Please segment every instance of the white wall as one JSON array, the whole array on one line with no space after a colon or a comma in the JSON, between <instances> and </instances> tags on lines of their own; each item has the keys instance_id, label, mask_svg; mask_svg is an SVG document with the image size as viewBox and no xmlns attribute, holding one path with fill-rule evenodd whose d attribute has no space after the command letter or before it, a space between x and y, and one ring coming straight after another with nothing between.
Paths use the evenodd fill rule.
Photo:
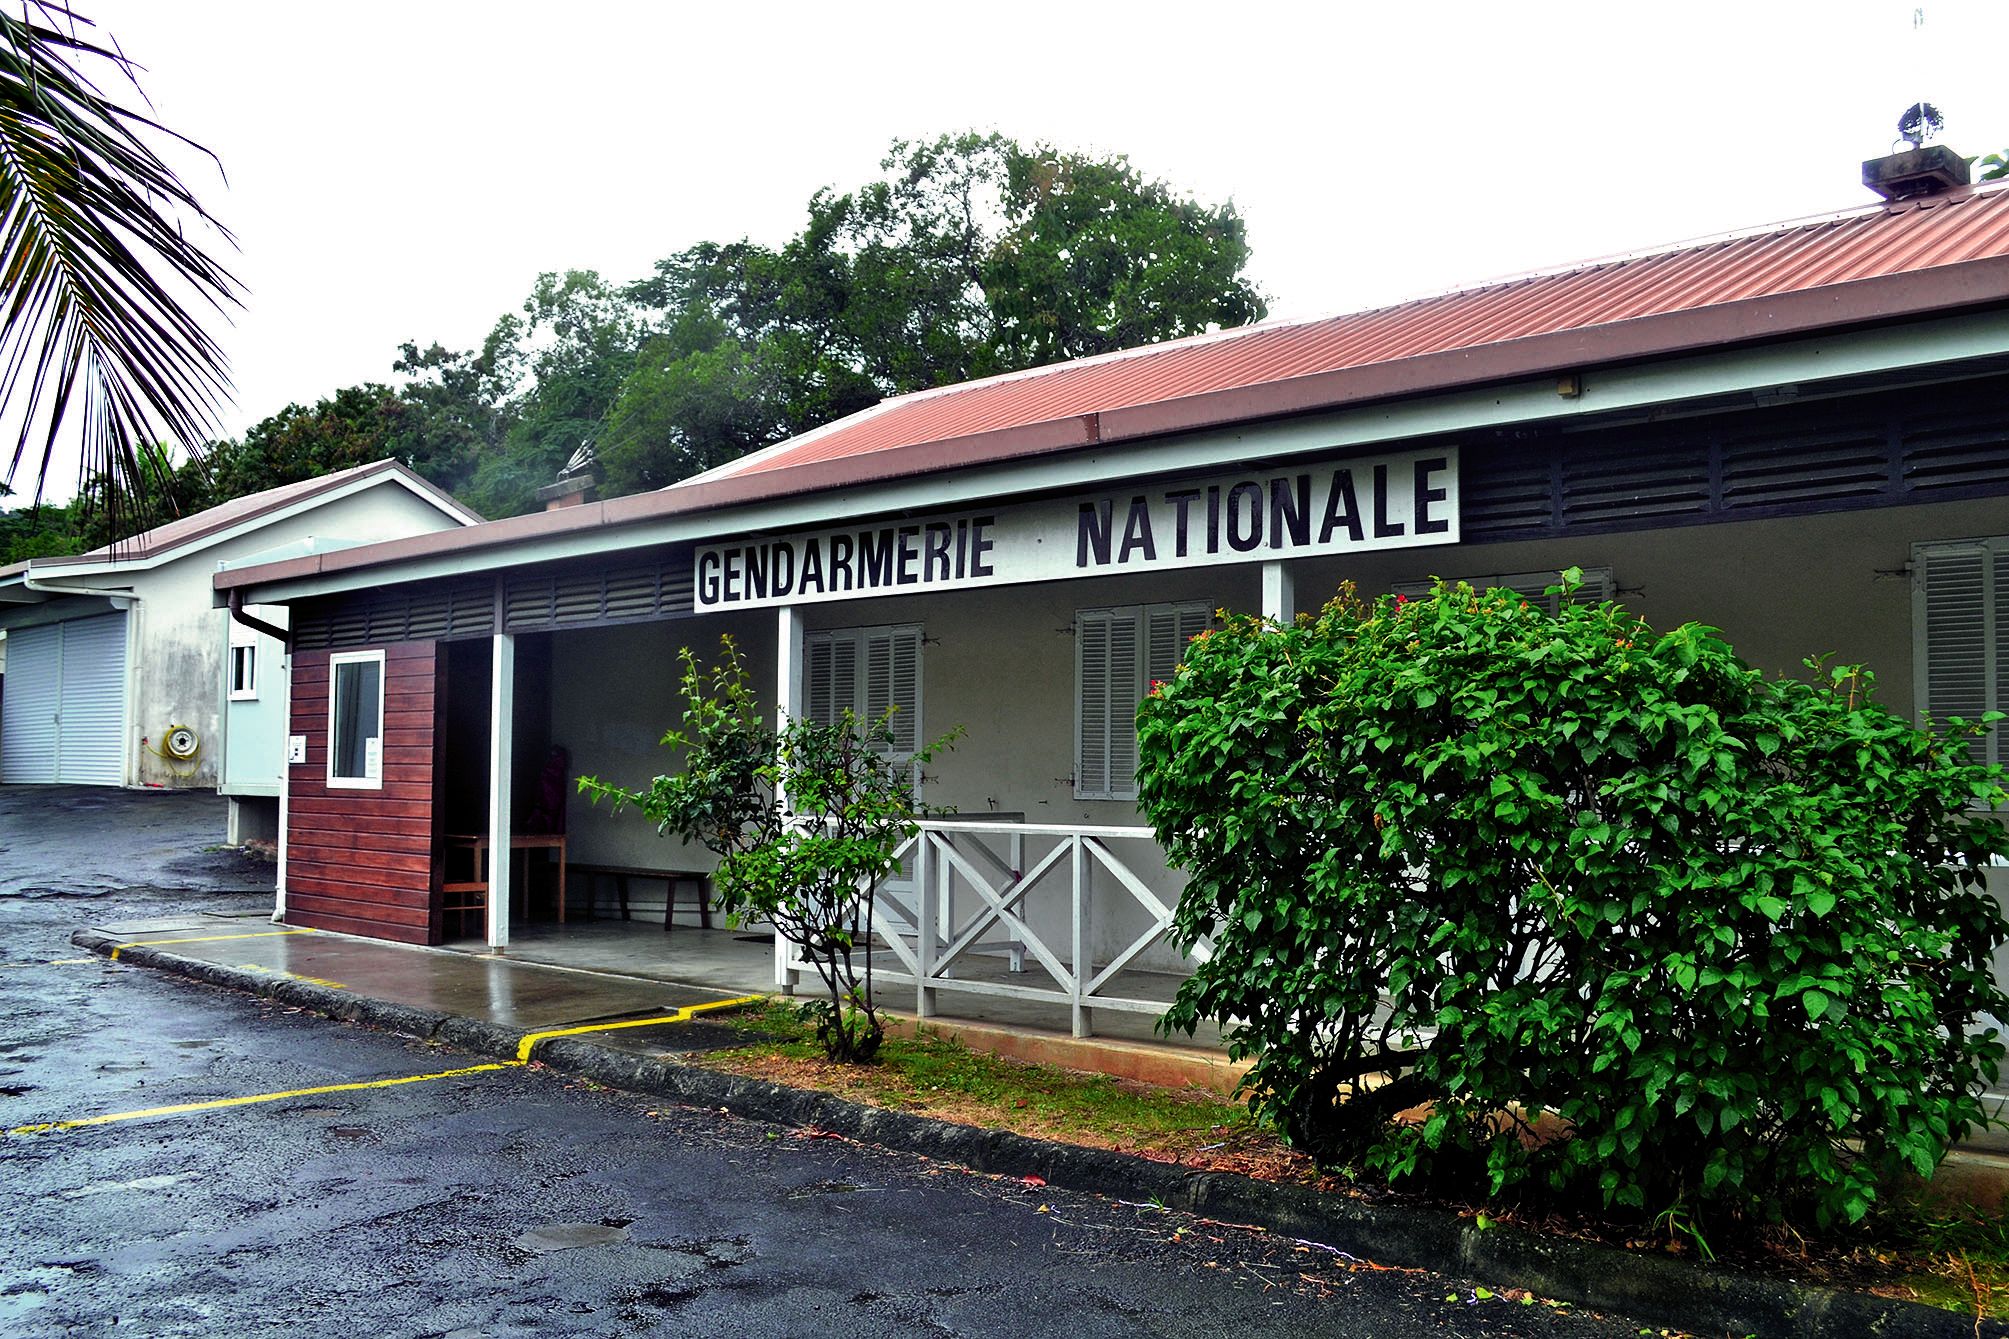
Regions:
<instances>
[{"instance_id":1,"label":"white wall","mask_svg":"<svg viewBox=\"0 0 2009 1339\"><path fill-rule=\"evenodd\" d=\"M214 607L212 582L218 563L244 558L308 536L367 541L400 537L452 527L456 522L403 487L388 483L339 499L191 554L134 577L134 589L141 597L134 610L128 784L206 788L218 786L224 745L223 714L228 612ZM172 762L157 754L172 724L195 730L201 747L193 766ZM278 759L267 766L246 761L245 767L278 774ZM263 737L262 746L283 749L282 735ZM276 694L279 683L275 665L266 682Z\"/></svg>"}]
</instances>

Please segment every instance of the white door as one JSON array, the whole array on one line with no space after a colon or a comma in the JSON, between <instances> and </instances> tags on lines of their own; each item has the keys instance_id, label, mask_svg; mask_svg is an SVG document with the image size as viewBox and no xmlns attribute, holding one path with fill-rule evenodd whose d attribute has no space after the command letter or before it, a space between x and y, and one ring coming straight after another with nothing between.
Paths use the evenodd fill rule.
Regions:
<instances>
[{"instance_id":1,"label":"white door","mask_svg":"<svg viewBox=\"0 0 2009 1339\"><path fill-rule=\"evenodd\" d=\"M55 781L61 677L61 624L10 630L7 640L8 658L4 699L0 699L0 783L17 784L49 783Z\"/></svg>"},{"instance_id":2,"label":"white door","mask_svg":"<svg viewBox=\"0 0 2009 1339\"><path fill-rule=\"evenodd\" d=\"M10 631L6 697L0 705L0 782L118 785L124 781L124 678L127 616L116 613L64 623Z\"/></svg>"}]
</instances>

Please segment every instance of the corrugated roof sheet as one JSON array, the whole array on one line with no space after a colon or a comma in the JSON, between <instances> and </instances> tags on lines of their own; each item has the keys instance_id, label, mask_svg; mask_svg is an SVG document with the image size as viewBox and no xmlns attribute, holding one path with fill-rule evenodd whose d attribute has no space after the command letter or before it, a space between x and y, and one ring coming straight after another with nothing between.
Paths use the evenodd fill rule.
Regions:
<instances>
[{"instance_id":1,"label":"corrugated roof sheet","mask_svg":"<svg viewBox=\"0 0 2009 1339\"><path fill-rule=\"evenodd\" d=\"M1370 311L1297 323L1256 326L902 396L722 467L676 488L1132 408L1200 395L1628 321L2009 255L2009 187L1982 187L1947 195L1896 203L1532 275Z\"/></svg>"}]
</instances>

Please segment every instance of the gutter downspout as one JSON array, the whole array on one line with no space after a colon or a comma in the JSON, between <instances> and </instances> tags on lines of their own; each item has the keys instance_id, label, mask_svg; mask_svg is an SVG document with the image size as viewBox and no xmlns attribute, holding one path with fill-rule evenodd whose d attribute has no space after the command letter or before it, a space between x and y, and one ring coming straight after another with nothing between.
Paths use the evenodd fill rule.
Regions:
<instances>
[{"instance_id":1,"label":"gutter downspout","mask_svg":"<svg viewBox=\"0 0 2009 1339\"><path fill-rule=\"evenodd\" d=\"M229 593L227 607L232 620L249 629L279 641L286 647L289 658L291 649L290 631L245 612L242 590L234 588Z\"/></svg>"},{"instance_id":2,"label":"gutter downspout","mask_svg":"<svg viewBox=\"0 0 2009 1339\"><path fill-rule=\"evenodd\" d=\"M231 589L226 605L231 619L253 631L278 640L282 646L281 673L282 698L280 706L282 740L290 733L291 660L292 646L290 631L245 612L242 590ZM282 753L277 845L277 866L275 878L275 905L270 920L275 924L286 923L289 805L291 764ZM227 721L227 692L224 717Z\"/></svg>"}]
</instances>

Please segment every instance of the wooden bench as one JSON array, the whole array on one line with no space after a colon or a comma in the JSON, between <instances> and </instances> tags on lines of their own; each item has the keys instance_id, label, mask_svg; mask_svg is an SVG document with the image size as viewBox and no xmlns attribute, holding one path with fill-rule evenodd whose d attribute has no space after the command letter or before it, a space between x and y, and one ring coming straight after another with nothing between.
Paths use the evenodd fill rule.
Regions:
<instances>
[{"instance_id":1,"label":"wooden bench","mask_svg":"<svg viewBox=\"0 0 2009 1339\"><path fill-rule=\"evenodd\" d=\"M583 874L589 881L589 907L592 901L590 891L595 886L591 881L597 876L607 876L615 879L621 917L625 921L631 919L629 903L629 879L661 880L666 884L664 931L672 929L678 884L692 882L696 889L696 907L702 928L712 929L710 901L710 871L670 869L580 862L573 862L570 868L576 874Z\"/></svg>"}]
</instances>

